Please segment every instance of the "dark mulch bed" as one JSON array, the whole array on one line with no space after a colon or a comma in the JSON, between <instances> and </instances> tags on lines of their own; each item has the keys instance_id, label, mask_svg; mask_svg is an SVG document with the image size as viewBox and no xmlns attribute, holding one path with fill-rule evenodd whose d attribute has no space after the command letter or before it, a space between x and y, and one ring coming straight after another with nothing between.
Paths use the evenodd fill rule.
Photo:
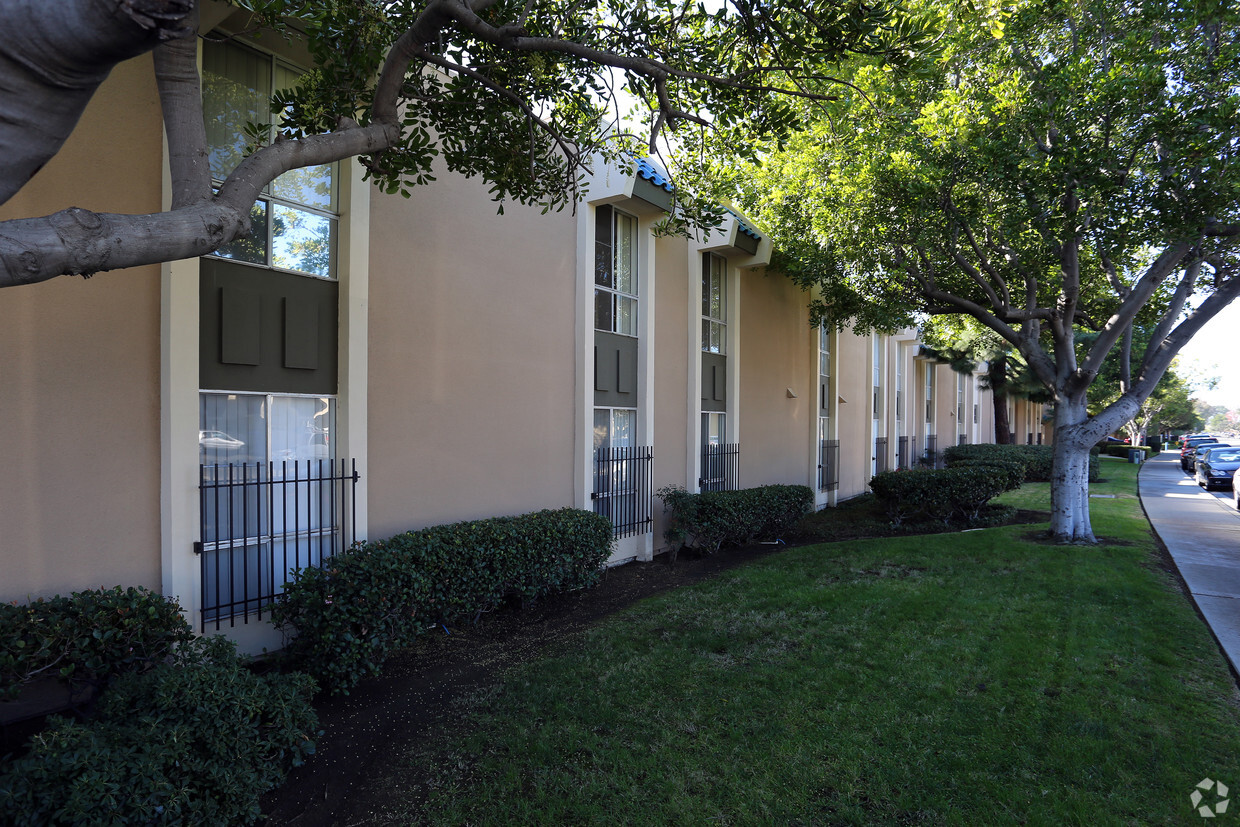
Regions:
<instances>
[{"instance_id":1,"label":"dark mulch bed","mask_svg":"<svg viewBox=\"0 0 1240 827\"><path fill-rule=\"evenodd\" d=\"M281 787L264 797L263 809L274 825L357 825L381 823L374 815L374 783L389 776L392 762L409 752L410 746L435 736L458 712L452 701L491 684L506 667L538 657L548 645L650 595L694 583L779 550L780 546L756 545L705 556L682 553L673 565L664 555L649 563L632 563L607 570L600 584L593 589L552 597L522 611L502 611L482 617L478 623L431 634L387 661L381 676L365 681L345 697L320 696L315 702L323 731L315 756L304 766L293 770ZM1033 522L1048 519L1041 512L1019 512L1011 522Z\"/></svg>"}]
</instances>

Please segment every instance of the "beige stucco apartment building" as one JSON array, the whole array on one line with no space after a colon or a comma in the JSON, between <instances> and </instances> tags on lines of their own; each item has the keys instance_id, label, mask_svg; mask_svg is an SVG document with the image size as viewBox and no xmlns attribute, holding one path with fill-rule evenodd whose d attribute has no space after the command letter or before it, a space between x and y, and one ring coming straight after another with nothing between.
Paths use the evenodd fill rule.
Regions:
<instances>
[{"instance_id":1,"label":"beige stucco apartment building","mask_svg":"<svg viewBox=\"0 0 1240 827\"><path fill-rule=\"evenodd\" d=\"M510 205L499 216L482 183L444 174L408 199L386 196L362 182L359 165L349 162L281 178L255 208L255 238L208 257L4 290L0 308L0 599L17 601L90 587L142 584L176 597L199 629L226 631L251 651L279 644L262 611L291 568L316 562L351 541L434 524L566 506L600 510L618 525L613 563L650 559L665 547L658 488L676 484L692 491L783 483L811 485L821 507L861 494L876 471L931 462L950 443L993 441L993 404L975 376L962 375L925 356L914 331L878 336L822 331L809 325L806 294L767 267L771 242L740 215L707 237L656 237L651 228L668 206L669 187L656 166L597 169L586 202L558 214ZM150 212L169 204L159 107L148 55L117 67L63 151L0 214L0 218L46 214L72 205L108 212ZM236 162L226 110L248 101L259 118L263 96L305 62L287 43L203 46L203 69L214 166ZM1040 409L1013 402L1017 435L1041 433ZM207 4L203 25L228 27L235 10Z\"/></svg>"}]
</instances>

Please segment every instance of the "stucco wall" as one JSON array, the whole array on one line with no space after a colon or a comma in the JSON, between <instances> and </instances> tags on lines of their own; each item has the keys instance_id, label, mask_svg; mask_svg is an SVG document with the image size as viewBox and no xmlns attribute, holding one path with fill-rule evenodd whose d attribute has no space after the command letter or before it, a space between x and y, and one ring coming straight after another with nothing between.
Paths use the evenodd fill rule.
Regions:
<instances>
[{"instance_id":1,"label":"stucco wall","mask_svg":"<svg viewBox=\"0 0 1240 827\"><path fill-rule=\"evenodd\" d=\"M782 275L755 270L740 272L740 388L739 403L741 487L751 487L768 484L808 484L810 477L806 435L816 409L815 387L808 383L812 361L816 356L816 332L809 327L806 297L802 291ZM787 390L791 389L796 398L789 398Z\"/></svg>"},{"instance_id":2,"label":"stucco wall","mask_svg":"<svg viewBox=\"0 0 1240 827\"><path fill-rule=\"evenodd\" d=\"M837 492L838 499L843 500L865 493L870 475L872 450L871 435L871 344L869 336L859 336L850 330L844 330L836 336L837 366L836 394L838 402L837 437L840 442L840 483Z\"/></svg>"},{"instance_id":3,"label":"stucco wall","mask_svg":"<svg viewBox=\"0 0 1240 827\"><path fill-rule=\"evenodd\" d=\"M688 477L688 441L691 430L688 353L691 345L700 341L695 328L688 331L690 285L700 279L700 271L690 267L689 240L680 236L655 238L656 267L658 272L655 304L654 369L654 440L653 489L675 484L690 489ZM662 502L656 497L653 504L654 519L654 549L663 549L666 545L663 534L666 527Z\"/></svg>"},{"instance_id":4,"label":"stucco wall","mask_svg":"<svg viewBox=\"0 0 1240 827\"><path fill-rule=\"evenodd\" d=\"M575 219L570 211L540 215L539 209L508 205L501 217L482 184L445 174L407 199L372 192L369 305L369 459L363 471L369 478L369 534L373 538L428 525L573 504L574 398Z\"/></svg>"},{"instance_id":5,"label":"stucco wall","mask_svg":"<svg viewBox=\"0 0 1240 827\"><path fill-rule=\"evenodd\" d=\"M94 278L61 277L43 284L6 288L0 298L0 424L0 600L17 600L85 588L120 584L160 586L159 403L160 287L158 266L97 274ZM158 101L148 56L121 64L101 88L63 149L17 196L0 208L0 219L43 215L72 206L106 212L144 212L160 210L162 137Z\"/></svg>"}]
</instances>

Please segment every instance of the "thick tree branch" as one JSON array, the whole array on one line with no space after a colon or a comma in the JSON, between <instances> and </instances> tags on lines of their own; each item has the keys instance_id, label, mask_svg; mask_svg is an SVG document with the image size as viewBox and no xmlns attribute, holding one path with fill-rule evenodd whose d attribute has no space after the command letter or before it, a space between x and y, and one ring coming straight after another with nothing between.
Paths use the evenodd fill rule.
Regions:
<instances>
[{"instance_id":1,"label":"thick tree branch","mask_svg":"<svg viewBox=\"0 0 1240 827\"><path fill-rule=\"evenodd\" d=\"M177 209L209 197L211 193L211 177L202 102L200 77L197 68L197 41L192 36L167 41L156 47L153 54L155 69L169 151L169 164L172 186L171 207Z\"/></svg>"},{"instance_id":2,"label":"thick tree branch","mask_svg":"<svg viewBox=\"0 0 1240 827\"><path fill-rule=\"evenodd\" d=\"M1099 371L1107 355L1136 315L1166 278L1173 272L1192 248L1187 242L1168 246L1146 270L1133 286L1114 314L1108 321L1090 349L1080 369L1092 377Z\"/></svg>"},{"instance_id":3,"label":"thick tree branch","mask_svg":"<svg viewBox=\"0 0 1240 827\"><path fill-rule=\"evenodd\" d=\"M376 152L399 141L399 127L386 124L372 124L292 141L281 141L261 149L242 162L214 196L179 209L152 215L129 215L96 213L74 207L46 217L7 221L0 228L0 288L45 281L62 274L90 275L101 271L205 255L249 231L249 210L268 182L290 169L330 162L343 157Z\"/></svg>"},{"instance_id":4,"label":"thick tree branch","mask_svg":"<svg viewBox=\"0 0 1240 827\"><path fill-rule=\"evenodd\" d=\"M184 36L188 19L195 6L193 0L60 0L51 4L45 0L0 0L0 99L5 103L0 118L0 155L7 170L0 178L0 205L8 201L59 150L78 121L91 97L116 64L147 51L165 39Z\"/></svg>"}]
</instances>

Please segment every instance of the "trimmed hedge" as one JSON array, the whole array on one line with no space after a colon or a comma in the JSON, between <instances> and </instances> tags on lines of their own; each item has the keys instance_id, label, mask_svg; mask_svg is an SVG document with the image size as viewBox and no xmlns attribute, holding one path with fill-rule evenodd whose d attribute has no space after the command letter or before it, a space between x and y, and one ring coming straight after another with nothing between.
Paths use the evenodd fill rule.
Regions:
<instances>
[{"instance_id":1,"label":"trimmed hedge","mask_svg":"<svg viewBox=\"0 0 1240 827\"><path fill-rule=\"evenodd\" d=\"M971 523L978 519L984 506L993 498L1021 485L1021 474L1012 463L994 464L974 461L944 469L926 469L889 471L875 475L870 482L870 488L884 506L893 525L920 518L947 522L956 517Z\"/></svg>"},{"instance_id":2,"label":"trimmed hedge","mask_svg":"<svg viewBox=\"0 0 1240 827\"><path fill-rule=\"evenodd\" d=\"M1145 452L1145 458L1152 458L1160 453L1160 449L1158 445L1148 445L1131 446L1127 444L1111 444L1100 447L1101 453L1109 456L1118 457L1127 460L1129 456L1129 451L1134 448L1139 449Z\"/></svg>"},{"instance_id":3,"label":"trimmed hedge","mask_svg":"<svg viewBox=\"0 0 1240 827\"><path fill-rule=\"evenodd\" d=\"M681 548L695 548L711 554L724 545L744 545L759 539L776 539L780 534L790 531L813 506L814 494L810 487L797 485L769 485L754 488L731 491L711 491L693 494L678 486L668 486L655 492L663 501L668 514L668 527L665 532L674 556Z\"/></svg>"},{"instance_id":4,"label":"trimmed hedge","mask_svg":"<svg viewBox=\"0 0 1240 827\"><path fill-rule=\"evenodd\" d=\"M377 674L390 652L408 645L429 626L477 616L511 598L523 603L551 593L596 585L612 548L613 526L605 517L589 512L567 508L517 516L458 523L403 533L385 540L368 542L331 558L322 568L301 568L273 608L273 621L284 631L294 633L288 651L292 658L334 694L345 693L365 677Z\"/></svg>"},{"instance_id":5,"label":"trimmed hedge","mask_svg":"<svg viewBox=\"0 0 1240 827\"><path fill-rule=\"evenodd\" d=\"M948 467L952 467L963 461L970 460L990 461L994 460L1017 461L1025 465L1025 480L1032 482L1049 482L1052 476L1053 454L1053 445L1003 445L982 443L978 444L948 446L944 452L944 458ZM1091 452L1089 458L1089 481L1094 482L1100 479L1098 456Z\"/></svg>"},{"instance_id":6,"label":"trimmed hedge","mask_svg":"<svg viewBox=\"0 0 1240 827\"><path fill-rule=\"evenodd\" d=\"M315 682L305 674L258 676L246 669L229 641L217 637L200 639L179 648L173 663L161 664L142 674L130 673L118 679L100 701L97 719L86 723L60 718L34 738L29 754L9 763L0 779L0 812L15 825L251 824L261 818L260 795L281 783L289 765L299 765L313 752L318 723L310 702Z\"/></svg>"},{"instance_id":7,"label":"trimmed hedge","mask_svg":"<svg viewBox=\"0 0 1240 827\"><path fill-rule=\"evenodd\" d=\"M57 676L75 683L88 683L102 689L117 674L146 671L167 659L177 645L188 642L194 637L176 602L142 587L116 588L81 591L68 596L45 597L24 605L0 604L0 698L16 698L23 685L39 676Z\"/></svg>"}]
</instances>

